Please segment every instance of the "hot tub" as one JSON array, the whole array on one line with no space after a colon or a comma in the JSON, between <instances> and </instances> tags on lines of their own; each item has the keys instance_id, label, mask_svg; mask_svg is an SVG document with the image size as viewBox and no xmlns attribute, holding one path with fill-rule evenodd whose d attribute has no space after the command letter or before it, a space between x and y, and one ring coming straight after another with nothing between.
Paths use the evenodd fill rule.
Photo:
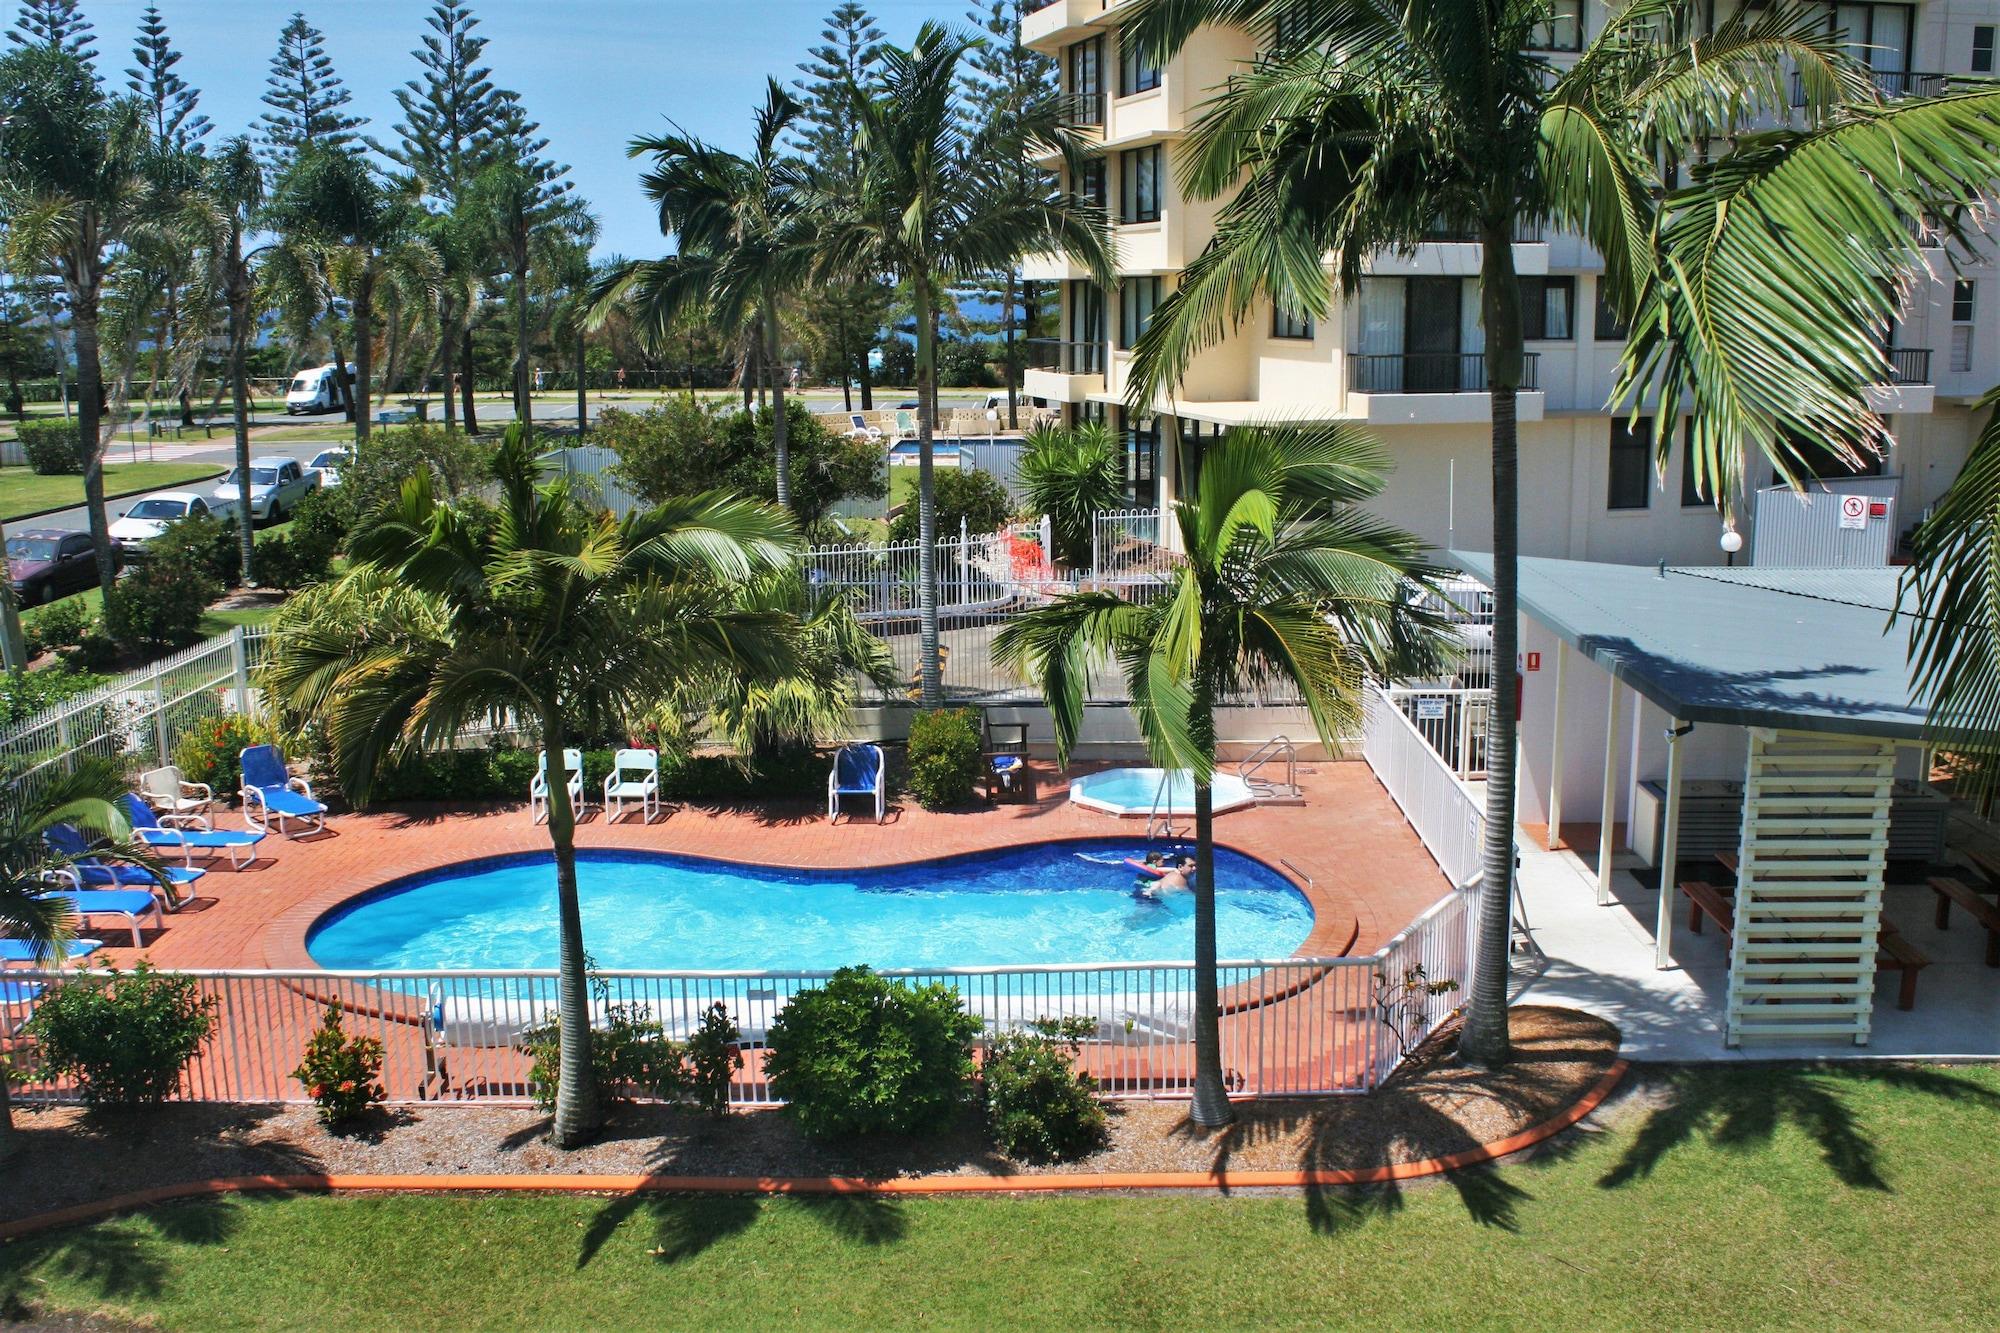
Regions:
<instances>
[{"instance_id":1,"label":"hot tub","mask_svg":"<svg viewBox=\"0 0 2000 1333\"><path fill-rule=\"evenodd\" d=\"M1070 785L1070 801L1086 808L1116 815L1146 817L1156 814L1191 816L1194 811L1194 785L1189 770L1173 770L1170 780L1166 770L1148 767L1115 768L1073 779ZM1212 779L1213 807L1217 813L1253 804L1257 797L1243 779L1233 774L1216 773Z\"/></svg>"}]
</instances>

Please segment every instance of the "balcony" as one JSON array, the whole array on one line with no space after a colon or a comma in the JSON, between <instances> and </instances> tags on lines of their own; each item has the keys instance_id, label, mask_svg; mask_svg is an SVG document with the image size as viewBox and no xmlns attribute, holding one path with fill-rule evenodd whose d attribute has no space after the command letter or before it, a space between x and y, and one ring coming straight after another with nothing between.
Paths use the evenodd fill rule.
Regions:
<instances>
[{"instance_id":1,"label":"balcony","mask_svg":"<svg viewBox=\"0 0 2000 1333\"><path fill-rule=\"evenodd\" d=\"M1931 97L1940 95L1949 89L1950 75L1932 72L1878 70L1871 72L1872 80L1879 95L1887 102L1909 97ZM1795 73L1791 77L1791 102L1794 107L1805 106L1803 82L1799 74Z\"/></svg>"},{"instance_id":2,"label":"balcony","mask_svg":"<svg viewBox=\"0 0 2000 1333\"><path fill-rule=\"evenodd\" d=\"M1024 388L1028 395L1069 403L1083 402L1089 393L1102 391L1104 383L1105 349L1103 341L1084 341L1047 338L1027 339L1028 360Z\"/></svg>"},{"instance_id":3,"label":"balcony","mask_svg":"<svg viewBox=\"0 0 2000 1333\"><path fill-rule=\"evenodd\" d=\"M1480 237L1472 230L1438 222L1426 231L1425 239L1408 251L1385 249L1364 260L1364 273L1375 276L1476 276L1481 272L1483 253ZM1539 224L1524 219L1514 230L1512 247L1515 271L1523 276L1544 276L1549 272L1550 250Z\"/></svg>"},{"instance_id":4,"label":"balcony","mask_svg":"<svg viewBox=\"0 0 2000 1333\"><path fill-rule=\"evenodd\" d=\"M1886 352L1891 368L1891 385L1932 385L1930 366L1932 352L1930 348L1891 348Z\"/></svg>"},{"instance_id":5,"label":"balcony","mask_svg":"<svg viewBox=\"0 0 2000 1333\"><path fill-rule=\"evenodd\" d=\"M1065 94L1060 98L1059 108L1064 123L1072 127L1102 129L1105 123L1106 96L1103 92Z\"/></svg>"},{"instance_id":6,"label":"balcony","mask_svg":"<svg viewBox=\"0 0 2000 1333\"><path fill-rule=\"evenodd\" d=\"M1885 349L1890 370L1885 383L1868 387L1866 397L1870 409L1878 413L1928 413L1935 409L1935 391L1931 371L1932 350L1928 348L1898 348Z\"/></svg>"},{"instance_id":7,"label":"balcony","mask_svg":"<svg viewBox=\"0 0 2000 1333\"><path fill-rule=\"evenodd\" d=\"M1483 353L1409 353L1403 354L1347 354L1348 412L1372 424L1464 424L1491 420L1491 399L1488 391L1486 359ZM1539 353L1524 353L1523 375L1516 402L1518 420L1541 421L1545 399L1539 388Z\"/></svg>"},{"instance_id":8,"label":"balcony","mask_svg":"<svg viewBox=\"0 0 2000 1333\"><path fill-rule=\"evenodd\" d=\"M1062 46L1075 39L1076 30L1094 22L1104 22L1109 0L1028 0L1024 6L1019 37L1021 45L1052 55L1057 54Z\"/></svg>"}]
</instances>

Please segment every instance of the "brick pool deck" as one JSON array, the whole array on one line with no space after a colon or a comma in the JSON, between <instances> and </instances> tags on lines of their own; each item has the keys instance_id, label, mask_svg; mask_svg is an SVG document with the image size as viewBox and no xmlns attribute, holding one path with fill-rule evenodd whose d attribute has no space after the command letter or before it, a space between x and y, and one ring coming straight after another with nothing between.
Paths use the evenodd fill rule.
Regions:
<instances>
[{"instance_id":1,"label":"brick pool deck","mask_svg":"<svg viewBox=\"0 0 2000 1333\"><path fill-rule=\"evenodd\" d=\"M327 833L295 839L267 836L254 867L237 872L222 861L196 885L196 902L143 932L143 949L131 950L127 931L103 921L89 933L107 942L100 959L124 965L142 955L160 966L194 968L311 968L303 941L314 920L337 903L394 878L477 857L548 849L547 833L521 806L412 808L365 815L335 815ZM898 802L879 827L866 818L829 826L820 802L783 802L760 807L675 806L649 826L632 815L613 825L594 807L577 830L578 846L668 851L787 867L857 867L903 863L1063 838L1143 835L1144 823L1079 809L1067 801L1066 779L1038 763L1043 795L1037 803L982 806L940 814ZM1262 805L1217 815L1217 841L1293 874L1315 908L1316 926L1299 953L1319 957L1378 948L1445 892L1444 878L1365 763L1341 760L1301 766L1302 805ZM221 813L218 826L241 827L240 813Z\"/></svg>"}]
</instances>

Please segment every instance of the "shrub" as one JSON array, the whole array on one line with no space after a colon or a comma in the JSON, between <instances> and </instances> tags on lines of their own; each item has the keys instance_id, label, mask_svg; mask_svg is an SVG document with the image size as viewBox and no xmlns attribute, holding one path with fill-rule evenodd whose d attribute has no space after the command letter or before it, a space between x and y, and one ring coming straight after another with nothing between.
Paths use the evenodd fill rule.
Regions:
<instances>
[{"instance_id":1,"label":"shrub","mask_svg":"<svg viewBox=\"0 0 2000 1333\"><path fill-rule=\"evenodd\" d=\"M945 809L964 804L972 798L978 779L981 750L981 729L978 711L970 708L948 708L918 712L912 717L908 742L908 786L925 809Z\"/></svg>"},{"instance_id":2,"label":"shrub","mask_svg":"<svg viewBox=\"0 0 2000 1333\"><path fill-rule=\"evenodd\" d=\"M84 460L81 450L79 423L65 419L23 421L18 424L17 433L30 467L37 475L80 475L84 470Z\"/></svg>"},{"instance_id":3,"label":"shrub","mask_svg":"<svg viewBox=\"0 0 2000 1333\"><path fill-rule=\"evenodd\" d=\"M592 427L592 443L618 452L611 476L623 486L650 503L715 489L768 498L775 490L774 414L769 408L750 413L725 411L721 404L678 395L645 412L606 411ZM879 498L886 494L886 458L882 447L829 429L796 397L787 402L788 449L792 459L793 509L802 524L812 524L842 498Z\"/></svg>"},{"instance_id":4,"label":"shrub","mask_svg":"<svg viewBox=\"0 0 2000 1333\"><path fill-rule=\"evenodd\" d=\"M319 1027L309 1040L299 1067L291 1073L314 1101L321 1124L332 1126L355 1119L386 1098L386 1089L378 1082L384 1054L383 1042L374 1038L347 1035L342 1028L342 1004L337 999L330 1003Z\"/></svg>"},{"instance_id":5,"label":"shrub","mask_svg":"<svg viewBox=\"0 0 2000 1333\"><path fill-rule=\"evenodd\" d=\"M486 748L429 752L404 759L380 772L370 792L370 803L390 804L428 800L523 800L539 763L539 750L525 745L497 745ZM745 798L823 797L828 764L813 750L786 751L757 759L748 769L731 757L719 755L679 756L663 745L661 759L661 795L666 799L723 800ZM610 748L584 751L585 790L597 790L610 769L615 752Z\"/></svg>"},{"instance_id":6,"label":"shrub","mask_svg":"<svg viewBox=\"0 0 2000 1333\"><path fill-rule=\"evenodd\" d=\"M240 753L242 749L266 742L269 738L264 728L250 718L237 714L227 714L188 729L174 747L172 760L187 781L209 784L222 799L240 787Z\"/></svg>"},{"instance_id":7,"label":"shrub","mask_svg":"<svg viewBox=\"0 0 2000 1333\"><path fill-rule=\"evenodd\" d=\"M686 1097L697 1107L711 1116L722 1117L728 1114L730 1086L743 1061L739 1046L741 1034L724 1004L718 1001L707 1007L685 1046L685 1071Z\"/></svg>"},{"instance_id":8,"label":"shrub","mask_svg":"<svg viewBox=\"0 0 2000 1333\"><path fill-rule=\"evenodd\" d=\"M1094 1019L1039 1020L1032 1031L1005 1033L992 1042L980 1072L989 1129L995 1147L1012 1158L1036 1162L1069 1160L1086 1155L1105 1143L1107 1131L1106 1113L1096 1094L1096 1081L1073 1067L1081 1039L1094 1028Z\"/></svg>"},{"instance_id":9,"label":"shrub","mask_svg":"<svg viewBox=\"0 0 2000 1333\"><path fill-rule=\"evenodd\" d=\"M151 655L189 645L201 638L201 620L209 604L222 595L222 585L195 560L186 558L152 558L127 570L105 597L103 620L105 632L127 653Z\"/></svg>"},{"instance_id":10,"label":"shrub","mask_svg":"<svg viewBox=\"0 0 2000 1333\"><path fill-rule=\"evenodd\" d=\"M288 534L274 534L257 540L253 571L259 586L293 591L324 580L330 571L332 549L313 538L302 538L296 532Z\"/></svg>"},{"instance_id":11,"label":"shrub","mask_svg":"<svg viewBox=\"0 0 2000 1333\"><path fill-rule=\"evenodd\" d=\"M52 669L29 672L16 671L0 673L0 725L11 725L99 687L107 682L108 677L65 669Z\"/></svg>"},{"instance_id":12,"label":"shrub","mask_svg":"<svg viewBox=\"0 0 2000 1333\"><path fill-rule=\"evenodd\" d=\"M987 340L945 339L938 342L935 351L939 384L947 388L990 387L1000 383L989 364L995 349Z\"/></svg>"},{"instance_id":13,"label":"shrub","mask_svg":"<svg viewBox=\"0 0 2000 1333\"><path fill-rule=\"evenodd\" d=\"M193 516L176 521L143 548L145 560L193 564L224 588L235 586L240 576L239 529L233 517L221 520L211 516Z\"/></svg>"},{"instance_id":14,"label":"shrub","mask_svg":"<svg viewBox=\"0 0 2000 1333\"><path fill-rule=\"evenodd\" d=\"M194 978L156 973L143 959L129 974L110 967L108 978L76 978L52 987L25 1028L40 1048L43 1073L52 1077L74 1076L84 1100L92 1105L149 1106L165 1101L215 1023L216 1000L200 995Z\"/></svg>"},{"instance_id":15,"label":"shrub","mask_svg":"<svg viewBox=\"0 0 2000 1333\"><path fill-rule=\"evenodd\" d=\"M1018 475L1031 509L1050 516L1056 559L1074 568L1086 567L1092 560L1095 514L1119 508L1124 501L1122 458L1110 430L1100 423L1087 423L1071 429L1043 428L1028 435Z\"/></svg>"},{"instance_id":16,"label":"shrub","mask_svg":"<svg viewBox=\"0 0 2000 1333\"><path fill-rule=\"evenodd\" d=\"M921 987L883 979L865 967L842 968L824 986L795 994L770 1025L766 1071L775 1094L788 1102L787 1110L807 1135L820 1138L876 1134L911 1135L945 1128L966 1099L973 1072L972 1043L982 1024L962 1008L957 990L936 983Z\"/></svg>"},{"instance_id":17,"label":"shrub","mask_svg":"<svg viewBox=\"0 0 2000 1333\"><path fill-rule=\"evenodd\" d=\"M92 618L86 608L84 597L71 597L56 601L43 608L35 618L35 629L41 645L46 648L62 648L79 644L92 625Z\"/></svg>"},{"instance_id":18,"label":"shrub","mask_svg":"<svg viewBox=\"0 0 2000 1333\"><path fill-rule=\"evenodd\" d=\"M590 1046L594 1073L601 1097L622 1100L643 1095L676 1101L685 1089L681 1046L665 1037L661 1024L652 1019L649 1005L611 1002L608 983L593 971L589 983L595 999ZM531 1057L530 1082L535 1102L545 1110L553 1109L557 1096L561 1063L561 1039L559 1015L551 1011L540 1023L522 1032L522 1049Z\"/></svg>"},{"instance_id":19,"label":"shrub","mask_svg":"<svg viewBox=\"0 0 2000 1333\"><path fill-rule=\"evenodd\" d=\"M956 539L962 518L968 532L975 535L993 532L1005 524L1013 512L1013 505L1003 485L994 477L983 471L938 470L934 477L934 491L937 514L937 534L942 539ZM920 524L917 499L914 493L890 524L889 539L897 542L919 540Z\"/></svg>"},{"instance_id":20,"label":"shrub","mask_svg":"<svg viewBox=\"0 0 2000 1333\"><path fill-rule=\"evenodd\" d=\"M298 504L292 513L288 534L291 540L304 544L310 549L324 550L327 562L344 547L347 535L345 512L333 491L318 489L310 492Z\"/></svg>"}]
</instances>

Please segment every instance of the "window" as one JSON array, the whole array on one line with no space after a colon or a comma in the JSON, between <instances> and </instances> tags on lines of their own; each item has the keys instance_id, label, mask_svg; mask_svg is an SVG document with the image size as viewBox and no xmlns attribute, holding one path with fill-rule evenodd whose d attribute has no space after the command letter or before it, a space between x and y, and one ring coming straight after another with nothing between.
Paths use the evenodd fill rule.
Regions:
<instances>
[{"instance_id":1,"label":"window","mask_svg":"<svg viewBox=\"0 0 2000 1333\"><path fill-rule=\"evenodd\" d=\"M1866 454L1858 468L1830 447L1816 440L1793 437L1787 442L1795 456L1794 469L1802 478L1833 480L1858 476L1881 476L1884 471L1884 458L1878 454ZM1785 483L1782 474L1774 467L1771 484L1775 486Z\"/></svg>"},{"instance_id":2,"label":"window","mask_svg":"<svg viewBox=\"0 0 2000 1333\"><path fill-rule=\"evenodd\" d=\"M1685 508L1713 507L1713 480L1709 485L1710 496L1704 496L1696 479L1695 460L1692 436L1693 422L1691 418L1684 421L1682 436L1681 505Z\"/></svg>"},{"instance_id":3,"label":"window","mask_svg":"<svg viewBox=\"0 0 2000 1333\"><path fill-rule=\"evenodd\" d=\"M1127 502L1135 508L1152 508L1158 504L1158 478L1160 458L1161 431L1159 418L1150 414L1135 416L1120 408L1117 419L1125 426L1123 470Z\"/></svg>"},{"instance_id":4,"label":"window","mask_svg":"<svg viewBox=\"0 0 2000 1333\"><path fill-rule=\"evenodd\" d=\"M1120 313L1119 348L1127 350L1131 349L1147 329L1161 297L1162 279L1155 276L1124 279L1120 288Z\"/></svg>"},{"instance_id":5,"label":"window","mask_svg":"<svg viewBox=\"0 0 2000 1333\"><path fill-rule=\"evenodd\" d=\"M1314 336L1314 324L1311 318L1298 316L1278 305L1273 307L1272 337L1280 339L1311 340Z\"/></svg>"},{"instance_id":6,"label":"window","mask_svg":"<svg viewBox=\"0 0 2000 1333\"><path fill-rule=\"evenodd\" d=\"M1076 193L1082 200L1099 208L1108 208L1107 168L1102 158L1092 160L1085 164L1078 177Z\"/></svg>"},{"instance_id":7,"label":"window","mask_svg":"<svg viewBox=\"0 0 2000 1333\"><path fill-rule=\"evenodd\" d=\"M1104 38L1098 36L1075 44L1068 48L1068 92L1078 98L1094 97L1104 91L1102 74Z\"/></svg>"},{"instance_id":8,"label":"window","mask_svg":"<svg viewBox=\"0 0 2000 1333\"><path fill-rule=\"evenodd\" d=\"M1995 25L1976 25L1972 31L1970 63L1970 71L1974 73L1990 73L1994 72Z\"/></svg>"},{"instance_id":9,"label":"window","mask_svg":"<svg viewBox=\"0 0 2000 1333\"><path fill-rule=\"evenodd\" d=\"M1078 354L1085 359L1078 362L1075 373L1095 373L1101 368L1093 363L1104 336L1103 293L1095 284L1085 280L1073 280L1070 284L1068 341L1074 344L1087 344L1092 348L1087 353L1078 348Z\"/></svg>"},{"instance_id":10,"label":"window","mask_svg":"<svg viewBox=\"0 0 2000 1333\"><path fill-rule=\"evenodd\" d=\"M1646 509L1649 504L1650 490L1649 445L1652 428L1651 417L1641 417L1635 424L1620 416L1610 421L1608 493L1607 508L1613 510Z\"/></svg>"},{"instance_id":11,"label":"window","mask_svg":"<svg viewBox=\"0 0 2000 1333\"><path fill-rule=\"evenodd\" d=\"M1531 50L1573 52L1581 51L1583 33L1582 0L1554 0L1549 17L1535 26L1528 41Z\"/></svg>"},{"instance_id":12,"label":"window","mask_svg":"<svg viewBox=\"0 0 2000 1333\"><path fill-rule=\"evenodd\" d=\"M1622 320L1608 298L1608 283L1601 277L1595 284L1595 303L1594 338L1599 341L1624 341L1629 335L1629 325Z\"/></svg>"},{"instance_id":13,"label":"window","mask_svg":"<svg viewBox=\"0 0 2000 1333\"><path fill-rule=\"evenodd\" d=\"M1574 276L1555 277L1525 277L1520 279L1523 331L1524 338L1531 340L1567 340L1573 337L1573 318Z\"/></svg>"},{"instance_id":14,"label":"window","mask_svg":"<svg viewBox=\"0 0 2000 1333\"><path fill-rule=\"evenodd\" d=\"M1306 14L1296 9L1282 9L1272 16L1271 43L1271 56L1282 57L1295 51L1303 44Z\"/></svg>"},{"instance_id":15,"label":"window","mask_svg":"<svg viewBox=\"0 0 2000 1333\"><path fill-rule=\"evenodd\" d=\"M1119 95L1123 97L1158 88L1161 82L1161 70L1135 41L1120 39L1120 80Z\"/></svg>"},{"instance_id":16,"label":"window","mask_svg":"<svg viewBox=\"0 0 2000 1333\"><path fill-rule=\"evenodd\" d=\"M1966 372L1972 370L1972 359L1976 288L1975 279L1961 279L1954 282L1952 297L1949 367L1953 372Z\"/></svg>"},{"instance_id":17,"label":"window","mask_svg":"<svg viewBox=\"0 0 2000 1333\"><path fill-rule=\"evenodd\" d=\"M1161 186L1162 152L1159 144L1124 151L1120 156L1120 182L1119 221L1123 223L1142 223L1159 221L1161 214Z\"/></svg>"}]
</instances>

